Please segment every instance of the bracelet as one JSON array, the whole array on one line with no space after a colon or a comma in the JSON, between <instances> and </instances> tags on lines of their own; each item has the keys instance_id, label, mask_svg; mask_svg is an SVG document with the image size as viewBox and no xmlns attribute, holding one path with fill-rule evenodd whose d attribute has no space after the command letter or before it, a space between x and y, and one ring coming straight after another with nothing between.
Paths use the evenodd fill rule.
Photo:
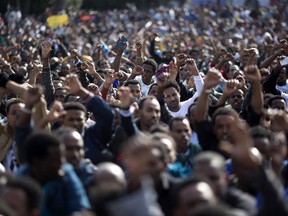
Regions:
<instances>
[{"instance_id":1,"label":"bracelet","mask_svg":"<svg viewBox=\"0 0 288 216\"><path fill-rule=\"evenodd\" d=\"M32 114L32 110L28 109L25 107L21 109L21 111L27 114Z\"/></svg>"}]
</instances>

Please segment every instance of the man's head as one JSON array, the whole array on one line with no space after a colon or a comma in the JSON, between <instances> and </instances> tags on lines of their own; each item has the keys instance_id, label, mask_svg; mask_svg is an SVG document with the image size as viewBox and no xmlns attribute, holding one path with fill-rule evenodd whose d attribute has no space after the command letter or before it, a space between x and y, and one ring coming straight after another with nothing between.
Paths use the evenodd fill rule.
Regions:
<instances>
[{"instance_id":1,"label":"man's head","mask_svg":"<svg viewBox=\"0 0 288 216\"><path fill-rule=\"evenodd\" d=\"M58 177L61 169L61 165L65 162L65 148L57 137L49 133L45 132L37 132L30 135L26 140L24 144L25 148L24 160L30 165L31 169L32 176L34 176L36 180L42 184L44 184L49 181L53 180Z\"/></svg>"},{"instance_id":2,"label":"man's head","mask_svg":"<svg viewBox=\"0 0 288 216\"><path fill-rule=\"evenodd\" d=\"M172 119L169 124L169 127L171 134L175 141L176 145L176 149L177 153L185 153L187 150L189 146L190 142L190 138L192 133L188 119L184 117L176 117Z\"/></svg>"},{"instance_id":3,"label":"man's head","mask_svg":"<svg viewBox=\"0 0 288 216\"><path fill-rule=\"evenodd\" d=\"M278 77L277 82L279 84L285 84L287 79L287 74L288 70L287 72L287 67L283 67L280 72Z\"/></svg>"},{"instance_id":4,"label":"man's head","mask_svg":"<svg viewBox=\"0 0 288 216\"><path fill-rule=\"evenodd\" d=\"M176 159L176 144L173 138L166 133L157 132L157 133L152 134L152 138L160 145L164 147L166 155L166 163L174 163Z\"/></svg>"},{"instance_id":5,"label":"man's head","mask_svg":"<svg viewBox=\"0 0 288 216\"><path fill-rule=\"evenodd\" d=\"M107 69L111 68L111 67L108 61L104 59L100 59L97 63L97 70L102 69Z\"/></svg>"},{"instance_id":6,"label":"man's head","mask_svg":"<svg viewBox=\"0 0 288 216\"><path fill-rule=\"evenodd\" d=\"M217 153L211 152L207 151L209 152L204 152L197 155L195 157L193 161L193 170L195 175L202 178L206 179L213 189L215 194L219 197L222 197L225 189L227 186L227 181L225 169L225 161L223 157Z\"/></svg>"},{"instance_id":7,"label":"man's head","mask_svg":"<svg viewBox=\"0 0 288 216\"><path fill-rule=\"evenodd\" d=\"M213 125L213 130L216 136L218 141L226 141L230 139L230 131L231 127L235 122L235 120L239 120L239 116L237 112L234 110L229 108L223 107L225 108L220 108L216 110L216 111L213 115L212 119Z\"/></svg>"},{"instance_id":8,"label":"man's head","mask_svg":"<svg viewBox=\"0 0 288 216\"><path fill-rule=\"evenodd\" d=\"M67 94L66 89L62 87L59 87L55 89L54 95L54 99L61 102L62 103L63 103L65 98Z\"/></svg>"},{"instance_id":9,"label":"man's head","mask_svg":"<svg viewBox=\"0 0 288 216\"><path fill-rule=\"evenodd\" d=\"M67 162L73 165L74 169L77 169L79 166L82 159L84 159L84 144L82 136L74 129L70 128L60 128L56 133L60 139L61 141L65 146L66 154L66 158Z\"/></svg>"},{"instance_id":10,"label":"man's head","mask_svg":"<svg viewBox=\"0 0 288 216\"><path fill-rule=\"evenodd\" d=\"M180 108L180 88L176 81L169 81L165 87L164 88L164 100L168 107L170 111L177 112Z\"/></svg>"},{"instance_id":11,"label":"man's head","mask_svg":"<svg viewBox=\"0 0 288 216\"><path fill-rule=\"evenodd\" d=\"M150 85L148 92L148 95L157 96L158 88L158 87L157 83L152 83L154 84Z\"/></svg>"},{"instance_id":12,"label":"man's head","mask_svg":"<svg viewBox=\"0 0 288 216\"><path fill-rule=\"evenodd\" d=\"M15 127L17 115L20 109L25 107L24 101L20 99L16 98L12 98L14 99L10 99L6 104L6 112L8 124L13 130Z\"/></svg>"},{"instance_id":13,"label":"man's head","mask_svg":"<svg viewBox=\"0 0 288 216\"><path fill-rule=\"evenodd\" d=\"M286 108L287 107L285 98L281 96L275 96L271 98L267 101L268 106L273 109L285 110Z\"/></svg>"},{"instance_id":14,"label":"man's head","mask_svg":"<svg viewBox=\"0 0 288 216\"><path fill-rule=\"evenodd\" d=\"M24 177L18 178L14 177L10 179L8 179L8 180L2 192L1 191L0 200L2 201L6 204L13 210L14 210L17 216L35 216L39 215L39 211L41 198L41 190L37 183L32 180L33 179L23 178Z\"/></svg>"},{"instance_id":15,"label":"man's head","mask_svg":"<svg viewBox=\"0 0 288 216\"><path fill-rule=\"evenodd\" d=\"M151 83L151 80L154 75L155 75L157 67L157 63L152 59L148 59L144 61L143 64L144 73L142 74L142 78L144 83Z\"/></svg>"},{"instance_id":16,"label":"man's head","mask_svg":"<svg viewBox=\"0 0 288 216\"><path fill-rule=\"evenodd\" d=\"M158 123L159 123L161 115L160 109L160 105L157 99L153 96L148 96L140 100L139 104L139 108L140 120L141 125L148 129L152 126Z\"/></svg>"},{"instance_id":17,"label":"man's head","mask_svg":"<svg viewBox=\"0 0 288 216\"><path fill-rule=\"evenodd\" d=\"M212 188L203 180L195 178L190 179L186 180L175 187L173 192L172 193L172 197L173 211L173 215L176 216L189 216L193 215L193 214L198 207L207 204L215 204L217 203L217 199L214 194Z\"/></svg>"},{"instance_id":18,"label":"man's head","mask_svg":"<svg viewBox=\"0 0 288 216\"><path fill-rule=\"evenodd\" d=\"M196 122L196 103L194 103L190 105L188 109L187 117L188 119L192 130L195 130L196 128L195 124Z\"/></svg>"},{"instance_id":19,"label":"man's head","mask_svg":"<svg viewBox=\"0 0 288 216\"><path fill-rule=\"evenodd\" d=\"M260 126L256 126L258 127L253 127L250 132L251 136L253 139L254 145L264 157L268 160L270 157L270 146L273 141L274 143L274 137L273 133L269 130Z\"/></svg>"},{"instance_id":20,"label":"man's head","mask_svg":"<svg viewBox=\"0 0 288 216\"><path fill-rule=\"evenodd\" d=\"M138 99L140 99L142 95L141 88L141 87L140 83L136 80L129 80L125 82L124 86L129 87L130 90L132 95L134 95L132 96Z\"/></svg>"},{"instance_id":21,"label":"man's head","mask_svg":"<svg viewBox=\"0 0 288 216\"><path fill-rule=\"evenodd\" d=\"M61 67L61 71L59 72L59 76L67 77L65 76L68 75L70 73L70 69L71 67L69 63L63 63Z\"/></svg>"},{"instance_id":22,"label":"man's head","mask_svg":"<svg viewBox=\"0 0 288 216\"><path fill-rule=\"evenodd\" d=\"M66 112L65 116L64 117L62 125L66 127L70 127L76 129L80 134L83 132L85 124L86 118L86 110L85 106L80 103L76 102L69 102L64 105L64 109Z\"/></svg>"},{"instance_id":23,"label":"man's head","mask_svg":"<svg viewBox=\"0 0 288 216\"><path fill-rule=\"evenodd\" d=\"M127 142L123 153L130 178L130 181L134 181L135 184L140 181L143 176L147 175L151 177L156 184L160 181L162 172L165 171L165 152L164 148L162 148L157 144L155 142L150 135L141 134L133 137Z\"/></svg>"},{"instance_id":24,"label":"man's head","mask_svg":"<svg viewBox=\"0 0 288 216\"><path fill-rule=\"evenodd\" d=\"M244 100L244 92L240 89L239 88L236 92L231 95L228 101L228 102L231 106L234 109L238 112L242 111L241 110L242 104Z\"/></svg>"}]
</instances>

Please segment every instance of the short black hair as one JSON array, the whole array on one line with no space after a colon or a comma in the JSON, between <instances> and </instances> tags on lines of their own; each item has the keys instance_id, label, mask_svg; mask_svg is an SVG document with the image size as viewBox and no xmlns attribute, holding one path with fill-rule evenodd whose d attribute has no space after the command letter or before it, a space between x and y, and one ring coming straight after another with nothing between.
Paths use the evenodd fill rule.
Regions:
<instances>
[{"instance_id":1,"label":"short black hair","mask_svg":"<svg viewBox=\"0 0 288 216\"><path fill-rule=\"evenodd\" d=\"M149 95L145 97L140 100L138 104L140 111L142 109L144 104L146 100L154 100L154 99L158 101L156 97L151 95Z\"/></svg>"},{"instance_id":2,"label":"short black hair","mask_svg":"<svg viewBox=\"0 0 288 216\"><path fill-rule=\"evenodd\" d=\"M267 138L271 143L274 139L274 136L273 132L261 126L256 126L252 128L251 127L250 134L254 139L257 138Z\"/></svg>"},{"instance_id":3,"label":"short black hair","mask_svg":"<svg viewBox=\"0 0 288 216\"><path fill-rule=\"evenodd\" d=\"M225 107L220 107L222 108L218 108L213 114L212 119L213 126L215 124L215 120L217 117L217 116L221 115L225 115L232 116L237 119L239 119L240 118L238 113L233 109Z\"/></svg>"},{"instance_id":4,"label":"short black hair","mask_svg":"<svg viewBox=\"0 0 288 216\"><path fill-rule=\"evenodd\" d=\"M156 83L154 83L150 85L148 92L149 93L154 86L158 86L158 84Z\"/></svg>"},{"instance_id":5,"label":"short black hair","mask_svg":"<svg viewBox=\"0 0 288 216\"><path fill-rule=\"evenodd\" d=\"M36 209L36 210L40 208L41 198L41 189L38 183L31 178L25 177L22 176L21 178L17 177L13 177L9 179L8 180L6 186L6 187L11 188L19 189L23 191L25 193L27 202L26 205L27 208L29 212L31 212Z\"/></svg>"},{"instance_id":6,"label":"short black hair","mask_svg":"<svg viewBox=\"0 0 288 216\"><path fill-rule=\"evenodd\" d=\"M24 104L24 101L22 99L18 98L11 98L13 99L9 99L6 103L6 109L5 107L6 112L6 116L8 114L10 109L12 105L22 103Z\"/></svg>"},{"instance_id":7,"label":"short black hair","mask_svg":"<svg viewBox=\"0 0 288 216\"><path fill-rule=\"evenodd\" d=\"M284 100L284 101L287 107L286 99L283 97L279 95L277 95L275 96L270 98L267 102L268 106L271 107L272 107L272 104L274 100Z\"/></svg>"},{"instance_id":8,"label":"short black hair","mask_svg":"<svg viewBox=\"0 0 288 216\"><path fill-rule=\"evenodd\" d=\"M171 204L173 204L173 209L177 209L175 208L179 207L180 201L180 196L181 192L187 188L187 187L191 186L196 185L202 182L207 182L203 179L198 177L192 177L190 178L185 180L177 184L172 190L170 200L171 198Z\"/></svg>"},{"instance_id":9,"label":"short black hair","mask_svg":"<svg viewBox=\"0 0 288 216\"><path fill-rule=\"evenodd\" d=\"M131 84L132 85L139 85L141 89L141 85L139 81L135 80L127 80L124 84L125 87L127 87Z\"/></svg>"},{"instance_id":10,"label":"short black hair","mask_svg":"<svg viewBox=\"0 0 288 216\"><path fill-rule=\"evenodd\" d=\"M178 116L178 117L171 118L170 122L169 123L169 130L171 130L174 122L177 121L182 121L186 119L189 123L189 121L187 117L182 117Z\"/></svg>"},{"instance_id":11,"label":"short black hair","mask_svg":"<svg viewBox=\"0 0 288 216\"><path fill-rule=\"evenodd\" d=\"M25 152L24 159L23 157L25 163L26 160L29 164L33 163L34 159L42 159L47 157L49 149L55 147L60 147L61 143L58 137L54 135L47 132L42 131L40 132L36 132L29 135L25 141L24 145L24 149L19 149L21 152L21 150Z\"/></svg>"},{"instance_id":12,"label":"short black hair","mask_svg":"<svg viewBox=\"0 0 288 216\"><path fill-rule=\"evenodd\" d=\"M85 106L82 104L78 102L68 102L64 104L64 109L65 111L72 110L79 110L84 112L85 114L86 112L87 111Z\"/></svg>"},{"instance_id":13,"label":"short black hair","mask_svg":"<svg viewBox=\"0 0 288 216\"><path fill-rule=\"evenodd\" d=\"M173 89L174 87L179 94L180 92L180 87L176 81L169 80L167 84L164 86L164 90L165 90L172 87Z\"/></svg>"},{"instance_id":14,"label":"short black hair","mask_svg":"<svg viewBox=\"0 0 288 216\"><path fill-rule=\"evenodd\" d=\"M191 113L191 108L197 105L197 103L196 102L192 103L188 108L187 115L188 117ZM197 97L197 99L198 99L198 98Z\"/></svg>"},{"instance_id":15,"label":"short black hair","mask_svg":"<svg viewBox=\"0 0 288 216\"><path fill-rule=\"evenodd\" d=\"M156 62L157 61L155 61L152 59L146 59L143 63L142 65L147 64L147 65L151 65L153 67L153 71L156 72L158 66Z\"/></svg>"}]
</instances>

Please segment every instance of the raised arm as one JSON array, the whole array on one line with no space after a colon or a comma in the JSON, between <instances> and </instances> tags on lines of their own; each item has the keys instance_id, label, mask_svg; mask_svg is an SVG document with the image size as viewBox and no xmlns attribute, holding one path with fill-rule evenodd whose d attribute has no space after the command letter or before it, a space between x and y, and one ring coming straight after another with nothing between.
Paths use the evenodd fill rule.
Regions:
<instances>
[{"instance_id":1,"label":"raised arm","mask_svg":"<svg viewBox=\"0 0 288 216\"><path fill-rule=\"evenodd\" d=\"M43 67L42 76L42 84L45 88L44 94L47 102L48 107L50 107L54 100L54 95L55 89L52 80L52 75L50 69L49 61L49 57L51 49L51 43L48 41L44 41L41 46L41 55Z\"/></svg>"},{"instance_id":2,"label":"raised arm","mask_svg":"<svg viewBox=\"0 0 288 216\"><path fill-rule=\"evenodd\" d=\"M245 67L244 71L245 77L245 79L251 83L252 90L251 105L252 108L255 113L259 115L262 114L263 110L264 101L263 97L261 81L261 75L259 70L257 66L255 65L252 65Z\"/></svg>"},{"instance_id":3,"label":"raised arm","mask_svg":"<svg viewBox=\"0 0 288 216\"><path fill-rule=\"evenodd\" d=\"M212 88L216 87L221 81L221 74L219 70L211 68L208 72L205 79L204 80L204 86L202 92L201 92L197 102L196 109L196 121L200 122L205 120L207 119L209 104L208 102L209 94L212 93Z\"/></svg>"},{"instance_id":4,"label":"raised arm","mask_svg":"<svg viewBox=\"0 0 288 216\"><path fill-rule=\"evenodd\" d=\"M224 106L226 102L230 97L232 95L240 88L240 82L238 80L234 79L232 79L228 80L225 84L225 86L223 90L223 93L219 99L217 103L217 106Z\"/></svg>"},{"instance_id":5,"label":"raised arm","mask_svg":"<svg viewBox=\"0 0 288 216\"><path fill-rule=\"evenodd\" d=\"M119 71L120 67L120 65L123 53L125 50L127 46L127 42L125 42L125 46L124 44L123 48L120 49L119 47L118 50L116 54L115 58L112 64L112 69L116 70L114 71ZM120 38L117 43L117 44L120 43Z\"/></svg>"}]
</instances>

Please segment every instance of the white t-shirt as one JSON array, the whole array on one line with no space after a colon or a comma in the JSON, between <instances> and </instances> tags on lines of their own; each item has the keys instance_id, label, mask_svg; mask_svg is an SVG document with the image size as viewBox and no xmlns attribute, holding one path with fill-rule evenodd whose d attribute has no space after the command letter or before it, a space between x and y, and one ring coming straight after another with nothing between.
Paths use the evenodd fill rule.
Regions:
<instances>
[{"instance_id":1,"label":"white t-shirt","mask_svg":"<svg viewBox=\"0 0 288 216\"><path fill-rule=\"evenodd\" d=\"M284 93L288 94L288 83L286 79L286 85L281 86L277 85L276 84L276 89Z\"/></svg>"},{"instance_id":2,"label":"white t-shirt","mask_svg":"<svg viewBox=\"0 0 288 216\"><path fill-rule=\"evenodd\" d=\"M194 76L194 81L196 86L197 92L189 99L185 101L180 102L180 109L176 112L170 111L168 107L167 108L167 109L171 115L171 116L176 117L185 117L187 115L189 106L192 104L202 91L204 83L202 77L200 76Z\"/></svg>"},{"instance_id":3,"label":"white t-shirt","mask_svg":"<svg viewBox=\"0 0 288 216\"><path fill-rule=\"evenodd\" d=\"M140 74L138 77L137 75L134 79L138 81L140 83L141 87L142 97L146 97L148 94L149 89L151 85L152 84L156 82L157 82L157 80L155 76L152 77L152 81L154 81L149 85L147 85L143 82L142 77Z\"/></svg>"}]
</instances>

